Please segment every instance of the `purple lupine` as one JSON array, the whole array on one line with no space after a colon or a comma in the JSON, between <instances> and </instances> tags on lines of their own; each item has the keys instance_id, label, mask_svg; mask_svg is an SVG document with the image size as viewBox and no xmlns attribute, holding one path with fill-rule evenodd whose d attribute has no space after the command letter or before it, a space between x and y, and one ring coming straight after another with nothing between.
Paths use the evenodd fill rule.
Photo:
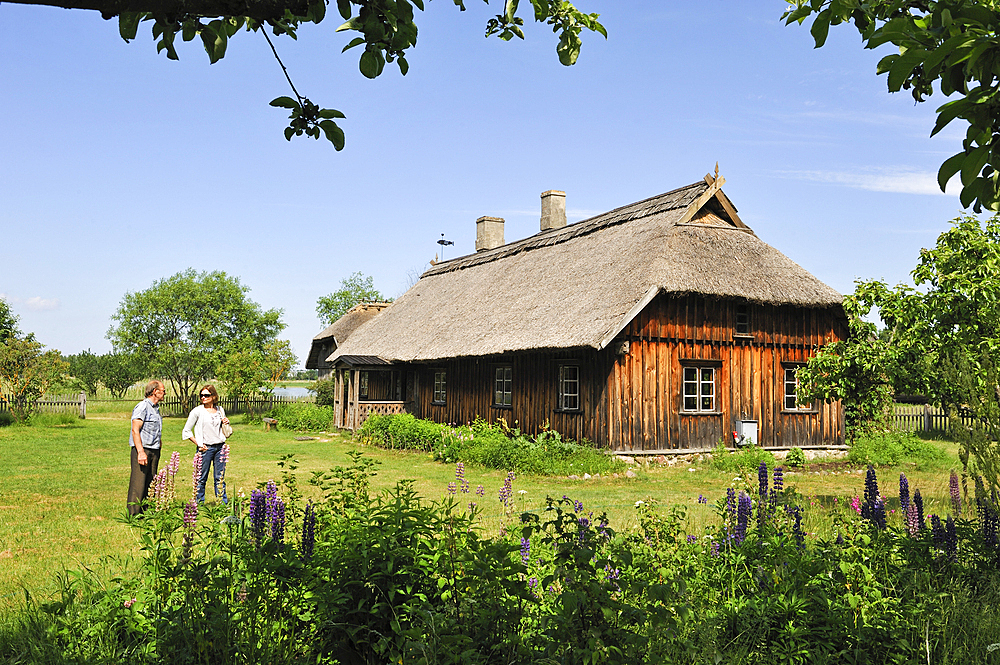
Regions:
<instances>
[{"instance_id":1,"label":"purple lupine","mask_svg":"<svg viewBox=\"0 0 1000 665\"><path fill-rule=\"evenodd\" d=\"M170 475L173 476L179 471L180 463L180 453L176 451L173 451L170 458L167 468Z\"/></svg>"},{"instance_id":2,"label":"purple lupine","mask_svg":"<svg viewBox=\"0 0 1000 665\"><path fill-rule=\"evenodd\" d=\"M752 508L752 504L750 496L744 492L740 492L738 502L737 515L735 531L733 538L735 546L742 545L746 537L748 519Z\"/></svg>"},{"instance_id":3,"label":"purple lupine","mask_svg":"<svg viewBox=\"0 0 1000 665\"><path fill-rule=\"evenodd\" d=\"M612 567L609 562L605 567L606 579L609 581L616 591L620 589L618 582L620 578L620 569Z\"/></svg>"},{"instance_id":4,"label":"purple lupine","mask_svg":"<svg viewBox=\"0 0 1000 665\"><path fill-rule=\"evenodd\" d=\"M838 532L837 539L836 537L835 544L836 544L840 546L844 545L845 543L842 533Z\"/></svg>"},{"instance_id":5,"label":"purple lupine","mask_svg":"<svg viewBox=\"0 0 1000 665\"><path fill-rule=\"evenodd\" d=\"M870 520L879 530L883 530L887 527L886 518L886 513L884 504L880 496L876 500L871 510Z\"/></svg>"},{"instance_id":6,"label":"purple lupine","mask_svg":"<svg viewBox=\"0 0 1000 665\"><path fill-rule=\"evenodd\" d=\"M536 577L532 577L528 580L529 592L536 597L539 597L537 592L535 591L538 586L539 582Z\"/></svg>"},{"instance_id":7,"label":"purple lupine","mask_svg":"<svg viewBox=\"0 0 1000 665\"><path fill-rule=\"evenodd\" d=\"M798 547L801 549L805 549L805 534L802 528L802 510L800 506L795 506L793 510L793 516L794 520L793 527L793 535Z\"/></svg>"},{"instance_id":8,"label":"purple lupine","mask_svg":"<svg viewBox=\"0 0 1000 665\"><path fill-rule=\"evenodd\" d=\"M521 546L520 551L522 563L526 566L530 563L530 540L526 537L521 537Z\"/></svg>"},{"instance_id":9,"label":"purple lupine","mask_svg":"<svg viewBox=\"0 0 1000 665\"><path fill-rule=\"evenodd\" d=\"M315 525L316 521L315 512L311 503L308 502L304 512L301 545L301 557L303 561L308 561L312 556L314 550L315 540Z\"/></svg>"},{"instance_id":10,"label":"purple lupine","mask_svg":"<svg viewBox=\"0 0 1000 665\"><path fill-rule=\"evenodd\" d=\"M932 541L935 545L940 546L944 545L945 541L945 530L941 523L940 519L937 514L932 514L930 518L932 537Z\"/></svg>"},{"instance_id":11,"label":"purple lupine","mask_svg":"<svg viewBox=\"0 0 1000 665\"><path fill-rule=\"evenodd\" d=\"M696 544L697 540L697 536L696 536L692 534L688 534L686 540L688 544Z\"/></svg>"},{"instance_id":12,"label":"purple lupine","mask_svg":"<svg viewBox=\"0 0 1000 665\"><path fill-rule=\"evenodd\" d=\"M918 512L916 506L911 502L907 507L904 517L905 523L908 533L912 536L918 535L920 531L920 525L918 519Z\"/></svg>"},{"instance_id":13,"label":"purple lupine","mask_svg":"<svg viewBox=\"0 0 1000 665\"><path fill-rule=\"evenodd\" d=\"M711 546L710 553L711 557L718 557L720 554L720 545L718 541L713 541Z\"/></svg>"},{"instance_id":14,"label":"purple lupine","mask_svg":"<svg viewBox=\"0 0 1000 665\"><path fill-rule=\"evenodd\" d=\"M574 500L573 503L574 512L577 513L583 511L584 507L582 501L576 500Z\"/></svg>"},{"instance_id":15,"label":"purple lupine","mask_svg":"<svg viewBox=\"0 0 1000 665\"><path fill-rule=\"evenodd\" d=\"M449 482L447 486L447 492L448 494L453 496L456 494L456 490L457 490L455 482Z\"/></svg>"},{"instance_id":16,"label":"purple lupine","mask_svg":"<svg viewBox=\"0 0 1000 665\"><path fill-rule=\"evenodd\" d=\"M512 472L508 472L504 484L499 493L499 499L505 508L510 508L510 503L512 496L512 489L513 483L516 478L515 474Z\"/></svg>"},{"instance_id":17,"label":"purple lupine","mask_svg":"<svg viewBox=\"0 0 1000 665\"><path fill-rule=\"evenodd\" d=\"M910 494L908 480L905 475L905 473L900 473L899 485L900 491L899 495L900 507L904 515L907 513L910 502Z\"/></svg>"},{"instance_id":18,"label":"purple lupine","mask_svg":"<svg viewBox=\"0 0 1000 665\"><path fill-rule=\"evenodd\" d=\"M984 543L996 552L1000 547L1000 536L1000 516L993 505L984 500L981 512L981 526Z\"/></svg>"},{"instance_id":19,"label":"purple lupine","mask_svg":"<svg viewBox=\"0 0 1000 665\"><path fill-rule=\"evenodd\" d=\"M465 470L463 462L460 461L456 463L456 481L462 493L469 493L469 483L465 476Z\"/></svg>"},{"instance_id":20,"label":"purple lupine","mask_svg":"<svg viewBox=\"0 0 1000 665\"><path fill-rule=\"evenodd\" d=\"M275 502L277 499L277 485L273 480L269 480L265 488L265 498L266 496L265 507L266 511L265 516L267 523L271 523L273 520L273 514Z\"/></svg>"},{"instance_id":21,"label":"purple lupine","mask_svg":"<svg viewBox=\"0 0 1000 665\"><path fill-rule=\"evenodd\" d=\"M916 489L913 496L913 504L917 507L918 523L919 527L922 531L925 527L924 509L922 496L920 490Z\"/></svg>"},{"instance_id":22,"label":"purple lupine","mask_svg":"<svg viewBox=\"0 0 1000 665\"><path fill-rule=\"evenodd\" d=\"M949 490L953 511L956 516L960 516L962 509L962 503L959 484L959 479L957 474L953 469L950 474L949 483Z\"/></svg>"},{"instance_id":23,"label":"purple lupine","mask_svg":"<svg viewBox=\"0 0 1000 665\"><path fill-rule=\"evenodd\" d=\"M768 472L766 463L762 461L759 466L758 470L759 490L759 495L762 499L762 500L767 498L769 490L769 483Z\"/></svg>"},{"instance_id":24,"label":"purple lupine","mask_svg":"<svg viewBox=\"0 0 1000 665\"><path fill-rule=\"evenodd\" d=\"M249 512L251 524L251 530L255 542L259 547L263 541L264 531L267 524L267 500L265 492L259 489L254 489L252 493Z\"/></svg>"},{"instance_id":25,"label":"purple lupine","mask_svg":"<svg viewBox=\"0 0 1000 665\"><path fill-rule=\"evenodd\" d=\"M773 479L772 496L775 496L779 494L783 491L783 468L779 466L776 466L773 472Z\"/></svg>"},{"instance_id":26,"label":"purple lupine","mask_svg":"<svg viewBox=\"0 0 1000 665\"><path fill-rule=\"evenodd\" d=\"M701 494L700 494L697 501L700 504L706 504L708 503L708 499Z\"/></svg>"},{"instance_id":27,"label":"purple lupine","mask_svg":"<svg viewBox=\"0 0 1000 665\"><path fill-rule=\"evenodd\" d=\"M732 487L727 488L726 505L726 509L728 516L727 522L731 523L735 521L737 513L737 502L736 493L734 489Z\"/></svg>"},{"instance_id":28,"label":"purple lupine","mask_svg":"<svg viewBox=\"0 0 1000 665\"><path fill-rule=\"evenodd\" d=\"M271 536L274 541L280 545L283 544L284 539L285 517L285 506L283 501L279 498L275 496L271 513Z\"/></svg>"},{"instance_id":29,"label":"purple lupine","mask_svg":"<svg viewBox=\"0 0 1000 665\"><path fill-rule=\"evenodd\" d=\"M958 560L958 543L955 522L952 515L948 515L945 526L945 545L946 555L949 561L956 564Z\"/></svg>"},{"instance_id":30,"label":"purple lupine","mask_svg":"<svg viewBox=\"0 0 1000 665\"><path fill-rule=\"evenodd\" d=\"M196 449L193 459L192 488L192 498L196 500L202 471L202 453Z\"/></svg>"},{"instance_id":31,"label":"purple lupine","mask_svg":"<svg viewBox=\"0 0 1000 665\"><path fill-rule=\"evenodd\" d=\"M485 489L483 485L481 484L477 486L476 492L475 492L478 497L484 497L485 493Z\"/></svg>"}]
</instances>

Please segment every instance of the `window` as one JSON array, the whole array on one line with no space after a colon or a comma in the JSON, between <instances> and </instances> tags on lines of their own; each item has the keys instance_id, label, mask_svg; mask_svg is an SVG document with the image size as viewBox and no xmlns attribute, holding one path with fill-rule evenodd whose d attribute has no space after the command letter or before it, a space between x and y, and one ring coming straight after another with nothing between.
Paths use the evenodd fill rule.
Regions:
<instances>
[{"instance_id":1,"label":"window","mask_svg":"<svg viewBox=\"0 0 1000 665\"><path fill-rule=\"evenodd\" d=\"M563 411L576 411L580 409L580 396L579 365L559 365L558 392L558 404L557 409Z\"/></svg>"},{"instance_id":2,"label":"window","mask_svg":"<svg viewBox=\"0 0 1000 665\"><path fill-rule=\"evenodd\" d=\"M434 371L434 378L432 404L444 405L446 401L446 372L442 370Z\"/></svg>"},{"instance_id":3,"label":"window","mask_svg":"<svg viewBox=\"0 0 1000 665\"><path fill-rule=\"evenodd\" d=\"M786 365L784 369L784 410L789 411L810 411L814 410L813 404L799 404L797 399L798 393L798 380L797 373L802 365Z\"/></svg>"},{"instance_id":4,"label":"window","mask_svg":"<svg viewBox=\"0 0 1000 665\"><path fill-rule=\"evenodd\" d=\"M359 373L359 399L368 399L368 371L363 371Z\"/></svg>"},{"instance_id":5,"label":"window","mask_svg":"<svg viewBox=\"0 0 1000 665\"><path fill-rule=\"evenodd\" d=\"M683 367L684 378L683 385L683 410L693 412L716 412L715 393L715 367Z\"/></svg>"},{"instance_id":6,"label":"window","mask_svg":"<svg viewBox=\"0 0 1000 665\"><path fill-rule=\"evenodd\" d=\"M493 407L510 407L512 403L512 370L511 366L497 366L495 370L494 400Z\"/></svg>"},{"instance_id":7,"label":"window","mask_svg":"<svg viewBox=\"0 0 1000 665\"><path fill-rule=\"evenodd\" d=\"M744 304L742 305L737 305L735 313L735 334L740 335L750 335L750 321L749 306Z\"/></svg>"}]
</instances>

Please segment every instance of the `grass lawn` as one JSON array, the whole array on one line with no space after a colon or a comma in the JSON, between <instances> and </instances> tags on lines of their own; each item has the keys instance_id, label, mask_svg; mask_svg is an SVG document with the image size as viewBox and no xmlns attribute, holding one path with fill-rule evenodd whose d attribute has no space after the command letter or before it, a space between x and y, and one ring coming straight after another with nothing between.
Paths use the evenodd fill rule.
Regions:
<instances>
[{"instance_id":1,"label":"grass lawn","mask_svg":"<svg viewBox=\"0 0 1000 665\"><path fill-rule=\"evenodd\" d=\"M97 565L105 555L127 555L137 551L137 538L119 519L124 513L128 474L128 412L105 412L67 426L0 427L0 608L9 609L23 601L22 587L41 597L54 588L54 576L62 570ZM431 501L442 498L455 475L455 466L435 463L426 454L399 452L363 447L344 434L324 434L313 440L297 441L302 433L265 431L260 425L241 424L237 416L227 477L229 493L247 493L268 479L281 480L278 458L289 453L295 456L300 487L308 495L310 473L348 463L347 452L361 448L381 465L373 483L377 488L393 486L400 479L413 479L418 493ZM635 525L635 501L654 500L662 507L681 504L689 511L688 533L697 533L714 518L714 504L730 486L756 488L756 473L745 479L711 469L707 461L693 465L640 467L637 478L607 478L584 480L542 477L519 477L513 486L520 510L540 510L546 496L568 495L583 502L587 511L608 512L612 528L623 530ZM786 486L793 485L802 494L807 511L806 530L830 537L829 509L843 505L856 493L863 493L865 475L840 468L826 471L805 470L786 475ZM954 443L937 442L949 452L949 460L936 468L917 469L910 465L879 470L880 486L892 509L896 505L899 471L906 471L911 490L919 488L925 497L926 513L943 512L948 493L948 469L959 466ZM486 531L498 529L502 519L497 495L507 473L471 467L465 470L473 491L481 483L486 491L482 499L469 495L483 510L483 524ZM181 472L177 475L179 496L190 496L192 446L181 441L182 418L165 418L161 469L174 449L182 454ZM709 504L697 504L699 494L708 498Z\"/></svg>"}]
</instances>

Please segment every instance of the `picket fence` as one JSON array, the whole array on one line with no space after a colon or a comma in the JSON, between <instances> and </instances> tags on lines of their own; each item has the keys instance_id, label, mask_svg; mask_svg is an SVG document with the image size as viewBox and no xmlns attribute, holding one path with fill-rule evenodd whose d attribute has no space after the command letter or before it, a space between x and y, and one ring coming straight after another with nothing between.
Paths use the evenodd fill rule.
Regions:
<instances>
[{"instance_id":1,"label":"picket fence","mask_svg":"<svg viewBox=\"0 0 1000 665\"><path fill-rule=\"evenodd\" d=\"M112 404L120 405L122 411L130 411L137 402L137 399L88 399L85 392L72 395L61 395L47 396L35 402L35 412L60 414L65 413L76 414L81 418L87 418L87 405ZM256 397L239 399L224 397L220 398L220 404L227 414L237 415L250 412L260 414L279 404L298 402L315 402L315 396L301 397L278 396L262 394ZM186 416L191 407L185 410L179 397L164 398L159 404L161 415L167 417ZM17 400L0 395L0 412L9 412L12 404L23 403L23 400Z\"/></svg>"},{"instance_id":2,"label":"picket fence","mask_svg":"<svg viewBox=\"0 0 1000 665\"><path fill-rule=\"evenodd\" d=\"M894 429L902 431L921 432L946 432L949 428L948 415L942 410L927 404L904 404L896 403L894 407L891 422ZM964 425L971 425L975 418L969 413L961 413L961 419Z\"/></svg>"}]
</instances>

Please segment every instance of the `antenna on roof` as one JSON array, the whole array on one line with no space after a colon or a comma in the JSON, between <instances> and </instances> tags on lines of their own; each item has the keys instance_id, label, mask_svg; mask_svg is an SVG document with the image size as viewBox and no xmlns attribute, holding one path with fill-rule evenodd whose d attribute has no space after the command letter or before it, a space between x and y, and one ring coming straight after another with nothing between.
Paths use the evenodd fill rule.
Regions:
<instances>
[{"instance_id":1,"label":"antenna on roof","mask_svg":"<svg viewBox=\"0 0 1000 665\"><path fill-rule=\"evenodd\" d=\"M454 242L445 239L445 233L441 233L441 238L437 240L437 244L441 245L441 260L444 260L444 246L454 245Z\"/></svg>"}]
</instances>

